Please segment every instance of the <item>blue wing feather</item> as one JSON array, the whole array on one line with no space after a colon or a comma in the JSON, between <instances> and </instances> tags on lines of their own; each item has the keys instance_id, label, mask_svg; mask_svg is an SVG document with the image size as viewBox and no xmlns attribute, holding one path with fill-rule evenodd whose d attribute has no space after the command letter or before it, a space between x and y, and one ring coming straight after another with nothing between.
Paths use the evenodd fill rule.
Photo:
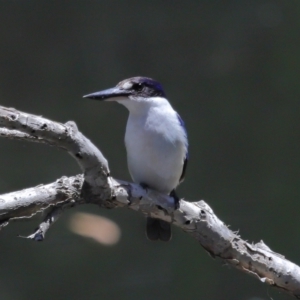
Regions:
<instances>
[{"instance_id":1,"label":"blue wing feather","mask_svg":"<svg viewBox=\"0 0 300 300\"><path fill-rule=\"evenodd\" d=\"M179 182L182 182L184 179L187 166L189 156L188 155L188 143L186 143L186 154L185 154L183 167ZM187 132L185 127L185 123L184 122L178 113L177 112L177 117L179 121L179 122L182 127L184 131L186 136L187 136Z\"/></svg>"}]
</instances>

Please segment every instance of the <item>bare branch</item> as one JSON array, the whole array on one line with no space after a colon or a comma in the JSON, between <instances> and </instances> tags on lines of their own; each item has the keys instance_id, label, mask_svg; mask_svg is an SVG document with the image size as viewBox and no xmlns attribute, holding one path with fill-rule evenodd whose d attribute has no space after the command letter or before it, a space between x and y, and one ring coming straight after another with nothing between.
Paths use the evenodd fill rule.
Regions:
<instances>
[{"instance_id":1,"label":"bare branch","mask_svg":"<svg viewBox=\"0 0 300 300\"><path fill-rule=\"evenodd\" d=\"M67 178L68 177L63 177L55 182L47 185L40 185L36 187L30 188L15 192L4 194L0 196L0 228L6 225L11 220L30 218L38 213L42 212L51 206L62 206L78 204L81 200L80 193L83 183L83 175L76 175L78 176Z\"/></svg>"},{"instance_id":2,"label":"bare branch","mask_svg":"<svg viewBox=\"0 0 300 300\"><path fill-rule=\"evenodd\" d=\"M198 241L204 249L214 257L218 257L227 263L246 273L254 276L263 282L280 289L295 297L300 299L300 267L274 252L262 242L251 244L243 240L226 226L214 213L205 201L191 202L180 200L179 209L174 209L174 199L150 189L144 189L139 185L114 179L109 176L109 168L106 160L98 149L85 137L78 130L74 122L62 124L7 108L0 107L0 127L0 136L25 140L47 143L66 150L76 159L84 172L84 176L80 175L68 178L64 177L53 183L6 194L0 196L0 227L8 224L10 220L28 218L50 207L50 211L45 219L34 233L28 237L35 240L41 240L50 226L61 214L65 208L70 208L76 204L89 203L97 204L103 207L124 207L139 211L145 215L165 220L179 227Z\"/></svg>"},{"instance_id":3,"label":"bare branch","mask_svg":"<svg viewBox=\"0 0 300 300\"><path fill-rule=\"evenodd\" d=\"M98 187L98 193L102 191L108 183L107 178L109 174L109 169L107 161L95 145L80 132L79 132L75 123L70 121L65 124L58 123L39 116L37 116L21 112L13 108L7 108L0 106L0 126L13 131L10 132L10 138L15 134L17 138L21 138L21 133L24 133L24 139L32 141L35 136L35 141L46 142L57 147L68 151L77 161L85 175L85 181L94 189ZM6 136L9 135L6 131Z\"/></svg>"}]
</instances>

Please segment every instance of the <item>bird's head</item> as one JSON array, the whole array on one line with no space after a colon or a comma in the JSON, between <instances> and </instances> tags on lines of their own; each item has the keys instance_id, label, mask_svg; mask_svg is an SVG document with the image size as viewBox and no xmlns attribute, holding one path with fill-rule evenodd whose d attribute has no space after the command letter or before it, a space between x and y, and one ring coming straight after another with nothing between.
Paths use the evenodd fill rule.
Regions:
<instances>
[{"instance_id":1,"label":"bird's head","mask_svg":"<svg viewBox=\"0 0 300 300\"><path fill-rule=\"evenodd\" d=\"M138 107L147 106L164 101L166 96L164 91L160 83L150 78L144 77L131 77L133 78L126 79L118 83L115 87L111 88L101 91L90 94L83 96L86 98L105 101L115 101L127 107L131 111Z\"/></svg>"}]
</instances>

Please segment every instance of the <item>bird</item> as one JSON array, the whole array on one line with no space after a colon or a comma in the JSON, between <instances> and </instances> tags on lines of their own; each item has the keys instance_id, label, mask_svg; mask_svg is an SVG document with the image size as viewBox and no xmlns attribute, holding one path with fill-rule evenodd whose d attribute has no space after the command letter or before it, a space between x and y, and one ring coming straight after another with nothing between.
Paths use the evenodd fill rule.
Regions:
<instances>
[{"instance_id":1,"label":"bird","mask_svg":"<svg viewBox=\"0 0 300 300\"><path fill-rule=\"evenodd\" d=\"M173 197L176 209L179 204L179 199L174 189L182 182L184 178L188 160L188 139L185 124L179 115L173 108L168 100L161 84L152 78L138 76L126 79L118 83L115 87L104 90L83 96L85 98L106 101L114 101L126 107L129 112L125 134L125 144L127 155L127 163L129 171L133 181L145 188L150 188ZM148 216L147 219L146 232L148 239L155 241L156 240L169 241L172 235L171 230L170 223L159 219L155 219Z\"/></svg>"}]
</instances>

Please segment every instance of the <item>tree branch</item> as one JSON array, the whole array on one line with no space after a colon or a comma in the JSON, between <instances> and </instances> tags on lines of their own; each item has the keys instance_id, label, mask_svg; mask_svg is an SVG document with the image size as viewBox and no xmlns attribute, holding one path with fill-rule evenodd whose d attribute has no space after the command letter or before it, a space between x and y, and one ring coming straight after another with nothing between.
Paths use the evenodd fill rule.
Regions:
<instances>
[{"instance_id":1,"label":"tree branch","mask_svg":"<svg viewBox=\"0 0 300 300\"><path fill-rule=\"evenodd\" d=\"M109 176L108 163L99 150L85 137L78 130L74 122L63 124L51 121L44 118L24 113L11 108L0 107L0 136L37 142L45 143L68 151L79 164L84 174L68 178L64 177L53 183L6 194L0 196L0 228L8 224L10 220L29 218L39 212L49 209L48 214L35 232L27 238L38 240L43 240L46 232L54 221L62 214L63 210L79 204L90 203L109 208L120 207L126 207L169 222L179 227L196 239L211 256L220 258L229 264L246 273L254 276L261 281L278 288L299 299L300 299L300 267L274 252L262 242L251 244L243 240L226 226L214 213L208 204L203 201L191 202L180 200L180 206L175 211L173 198L159 193L150 189L144 189L136 184L114 179Z\"/></svg>"}]
</instances>

